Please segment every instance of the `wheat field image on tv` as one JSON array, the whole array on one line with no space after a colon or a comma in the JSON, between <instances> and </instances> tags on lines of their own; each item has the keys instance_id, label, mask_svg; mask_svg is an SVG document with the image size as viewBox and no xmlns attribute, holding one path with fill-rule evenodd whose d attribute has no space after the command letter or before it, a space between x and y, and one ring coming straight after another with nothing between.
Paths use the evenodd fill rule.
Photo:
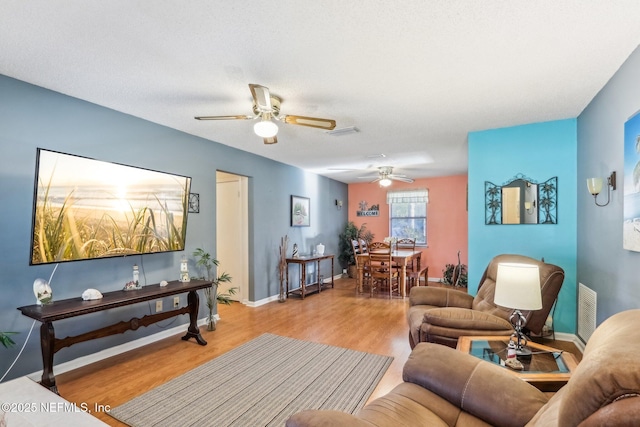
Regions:
<instances>
[{"instance_id":1,"label":"wheat field image on tv","mask_svg":"<svg viewBox=\"0 0 640 427\"><path fill-rule=\"evenodd\" d=\"M38 153L38 162L34 206L31 264L37 264L138 254L184 250L188 198L191 178L40 149Z\"/></svg>"}]
</instances>

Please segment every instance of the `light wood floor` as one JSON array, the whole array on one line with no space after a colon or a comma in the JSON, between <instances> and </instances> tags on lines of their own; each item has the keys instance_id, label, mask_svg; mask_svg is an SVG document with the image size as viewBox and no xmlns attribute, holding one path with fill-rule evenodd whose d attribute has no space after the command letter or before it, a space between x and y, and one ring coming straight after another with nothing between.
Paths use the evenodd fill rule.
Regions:
<instances>
[{"instance_id":1,"label":"light wood floor","mask_svg":"<svg viewBox=\"0 0 640 427\"><path fill-rule=\"evenodd\" d=\"M79 405L84 404L93 409L97 405L115 407L266 332L373 353L393 356L394 360L371 397L373 399L386 393L402 381L402 368L410 352L405 314L408 307L408 299L395 298L391 299L383 293L371 298L368 293L358 294L354 291L355 283L354 279L341 279L336 281L334 288L307 297L303 300L292 298L283 303L274 302L255 308L250 308L238 303L219 307L220 320L215 331L209 332L201 328L202 335L208 342L207 346L199 346L193 340L185 342L178 335L55 377L62 397ZM575 353L579 352L574 345L560 342L546 341L545 343ZM95 416L113 426L124 426L103 412L93 412Z\"/></svg>"}]
</instances>

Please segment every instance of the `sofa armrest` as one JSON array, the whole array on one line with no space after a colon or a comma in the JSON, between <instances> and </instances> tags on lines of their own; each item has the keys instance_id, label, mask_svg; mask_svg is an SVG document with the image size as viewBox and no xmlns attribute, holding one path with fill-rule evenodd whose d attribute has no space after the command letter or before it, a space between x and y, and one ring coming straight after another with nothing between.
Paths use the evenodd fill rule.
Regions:
<instances>
[{"instance_id":1,"label":"sofa armrest","mask_svg":"<svg viewBox=\"0 0 640 427\"><path fill-rule=\"evenodd\" d=\"M344 412L329 410L305 410L292 415L286 422L285 427L338 427L342 426L365 427L371 427L371 424L360 419L350 414Z\"/></svg>"},{"instance_id":2,"label":"sofa armrest","mask_svg":"<svg viewBox=\"0 0 640 427\"><path fill-rule=\"evenodd\" d=\"M410 306L419 305L428 305L440 307L454 307L471 308L474 297L466 293L461 291L444 288L421 286L416 286L411 288L409 298Z\"/></svg>"},{"instance_id":3,"label":"sofa armrest","mask_svg":"<svg viewBox=\"0 0 640 427\"><path fill-rule=\"evenodd\" d=\"M423 322L434 327L453 329L457 330L476 331L475 335L481 335L485 331L490 335L495 335L495 332L501 332L506 335L510 335L513 330L512 324L508 321L492 314L471 309L454 307L433 308L424 313ZM466 335L474 335L470 332Z\"/></svg>"},{"instance_id":4,"label":"sofa armrest","mask_svg":"<svg viewBox=\"0 0 640 427\"><path fill-rule=\"evenodd\" d=\"M404 366L403 375L404 381L419 385L444 398L452 404L494 426L508 426L525 425L548 400L542 392L516 376L506 368L491 364L472 356L442 345L430 343L419 343L413 350Z\"/></svg>"}]
</instances>

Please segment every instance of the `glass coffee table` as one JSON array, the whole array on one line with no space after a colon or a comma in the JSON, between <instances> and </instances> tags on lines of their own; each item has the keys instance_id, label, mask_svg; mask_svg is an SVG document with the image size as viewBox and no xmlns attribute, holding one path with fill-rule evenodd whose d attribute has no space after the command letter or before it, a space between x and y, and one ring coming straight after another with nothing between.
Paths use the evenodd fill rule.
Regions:
<instances>
[{"instance_id":1,"label":"glass coffee table","mask_svg":"<svg viewBox=\"0 0 640 427\"><path fill-rule=\"evenodd\" d=\"M523 370L514 370L505 366L504 361L507 355L507 345L510 337L488 336L463 336L458 339L457 349L478 358L503 367L542 391L556 391L566 383L577 366L576 358L570 353L540 344L532 342L527 343L533 354L530 358L518 358L523 366Z\"/></svg>"}]
</instances>

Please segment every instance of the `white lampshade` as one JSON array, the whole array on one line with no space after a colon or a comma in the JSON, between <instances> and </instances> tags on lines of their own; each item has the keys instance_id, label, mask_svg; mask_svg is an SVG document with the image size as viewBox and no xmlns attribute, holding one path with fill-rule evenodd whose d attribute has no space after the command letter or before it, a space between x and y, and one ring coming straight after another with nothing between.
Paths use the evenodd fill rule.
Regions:
<instances>
[{"instance_id":1,"label":"white lampshade","mask_svg":"<svg viewBox=\"0 0 640 427\"><path fill-rule=\"evenodd\" d=\"M498 266L494 299L494 304L504 307L521 310L537 310L542 308L539 272L538 265L510 263L500 263Z\"/></svg>"},{"instance_id":2,"label":"white lampshade","mask_svg":"<svg viewBox=\"0 0 640 427\"><path fill-rule=\"evenodd\" d=\"M385 177L385 178L380 179L379 184L381 185L379 186L385 187L390 186L392 182L391 179Z\"/></svg>"},{"instance_id":3,"label":"white lampshade","mask_svg":"<svg viewBox=\"0 0 640 427\"><path fill-rule=\"evenodd\" d=\"M265 138L271 138L275 136L278 132L278 128L276 124L270 120L262 120L254 124L254 132L259 136Z\"/></svg>"},{"instance_id":4,"label":"white lampshade","mask_svg":"<svg viewBox=\"0 0 640 427\"><path fill-rule=\"evenodd\" d=\"M603 183L603 179L601 178L588 178L587 180L587 184L588 190L592 195L596 195L600 193L602 189Z\"/></svg>"}]
</instances>

